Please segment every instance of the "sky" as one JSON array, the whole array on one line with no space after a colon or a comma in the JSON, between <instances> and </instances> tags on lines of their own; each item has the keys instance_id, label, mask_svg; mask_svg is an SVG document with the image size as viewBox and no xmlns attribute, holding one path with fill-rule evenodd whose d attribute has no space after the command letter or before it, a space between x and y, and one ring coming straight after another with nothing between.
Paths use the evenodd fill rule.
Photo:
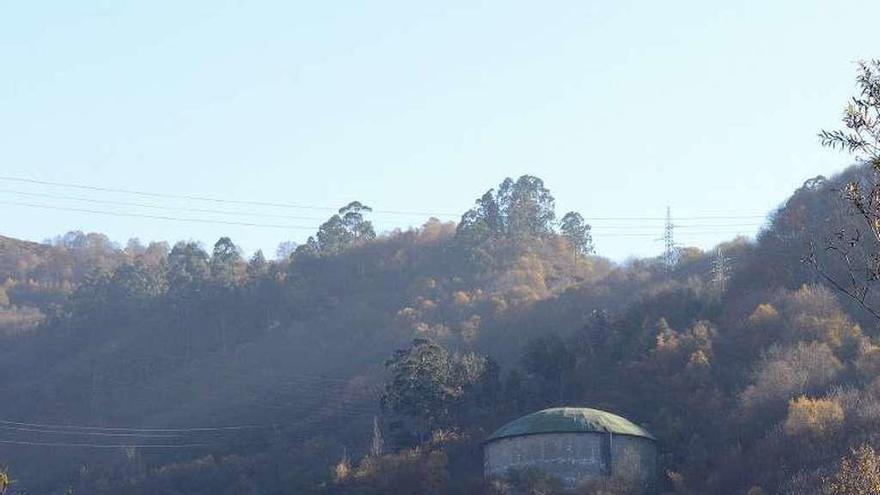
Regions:
<instances>
[{"instance_id":1,"label":"sky","mask_svg":"<svg viewBox=\"0 0 880 495\"><path fill-rule=\"evenodd\" d=\"M855 61L880 56L874 20L880 17L880 3L872 0L682 1L372 1L368 2L108 1L1 2L0 11L0 235L39 241L71 230L100 231L123 245L128 240L199 240L208 247L227 234L249 254L259 248L272 255L280 241L303 241L336 209L356 199L376 209L371 218L380 232L420 225L430 216L455 221L483 192L510 176L539 175L556 198L558 214L578 210L593 226L597 253L615 259L659 255L665 210L671 207L677 243L707 249L738 234L754 235L765 217L808 178L842 171L851 158L819 146L817 130L838 127L843 106L854 91Z\"/></svg>"}]
</instances>

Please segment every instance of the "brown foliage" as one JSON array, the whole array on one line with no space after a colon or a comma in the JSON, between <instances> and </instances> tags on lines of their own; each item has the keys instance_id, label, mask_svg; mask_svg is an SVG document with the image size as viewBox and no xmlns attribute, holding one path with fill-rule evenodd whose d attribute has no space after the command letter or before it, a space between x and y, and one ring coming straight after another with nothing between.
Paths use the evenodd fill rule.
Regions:
<instances>
[{"instance_id":1,"label":"brown foliage","mask_svg":"<svg viewBox=\"0 0 880 495\"><path fill-rule=\"evenodd\" d=\"M875 495L880 493L880 461L874 449L868 445L864 445L852 451L851 455L843 458L837 471L831 479L826 480L825 488L829 495Z\"/></svg>"},{"instance_id":2,"label":"brown foliage","mask_svg":"<svg viewBox=\"0 0 880 495\"><path fill-rule=\"evenodd\" d=\"M784 424L784 431L790 435L806 434L815 435L823 435L838 427L844 421L844 411L842 407L831 399L812 399L802 396L789 401L788 414Z\"/></svg>"}]
</instances>

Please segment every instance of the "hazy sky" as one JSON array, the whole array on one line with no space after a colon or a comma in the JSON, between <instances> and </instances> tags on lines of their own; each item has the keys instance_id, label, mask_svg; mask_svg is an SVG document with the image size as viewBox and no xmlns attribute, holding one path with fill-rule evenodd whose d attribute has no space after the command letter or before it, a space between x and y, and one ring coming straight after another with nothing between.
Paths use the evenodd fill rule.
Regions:
<instances>
[{"instance_id":1,"label":"hazy sky","mask_svg":"<svg viewBox=\"0 0 880 495\"><path fill-rule=\"evenodd\" d=\"M260 247L272 254L280 240L302 241L334 209L356 198L379 210L419 213L373 215L379 230L422 224L428 214L451 219L470 207L476 197L506 177L528 173L542 177L557 199L559 214L575 209L592 221L599 253L615 258L659 253L662 221L619 219L623 217L662 217L668 204L681 227L677 232L683 244L707 247L738 232L753 234L764 215L810 177L842 170L848 157L821 149L815 136L820 127L836 127L843 105L854 89L854 60L880 56L879 1L619 1L523 2L504 1L366 2L102 1L98 2L0 2L0 234L38 240L74 229L105 232L115 241L197 239L209 246L221 235L229 235L249 253ZM13 181L9 177L168 194L307 205L309 209L219 203L95 191ZM284 228L217 224L98 214L94 211L289 226ZM692 219L701 216L745 217L725 219Z\"/></svg>"}]
</instances>

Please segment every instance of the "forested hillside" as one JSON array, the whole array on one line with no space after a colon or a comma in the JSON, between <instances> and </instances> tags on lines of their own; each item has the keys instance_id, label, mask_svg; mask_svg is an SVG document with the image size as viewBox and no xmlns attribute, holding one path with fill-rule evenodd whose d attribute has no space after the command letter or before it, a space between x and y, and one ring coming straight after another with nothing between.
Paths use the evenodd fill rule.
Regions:
<instances>
[{"instance_id":1,"label":"forested hillside","mask_svg":"<svg viewBox=\"0 0 880 495\"><path fill-rule=\"evenodd\" d=\"M523 486L535 493L553 493L553 480L533 477L487 487L482 480L480 443L497 426L527 412L564 403L616 411L646 426L660 439L663 491L671 493L820 493L851 449L880 443L880 357L876 319L859 303L827 283L847 275L846 261L821 247L843 227L857 224L838 191L843 184L868 172L853 168L838 178L810 180L773 214L755 242L736 239L710 252L683 248L674 266L653 258L616 264L594 255L589 227L577 213L557 214L551 193L536 176L504 181L479 199L457 224L429 220L419 229L376 235L369 219L369 207L355 202L340 210L288 258L270 262L260 252L245 260L232 240L223 237L210 249L191 242L119 248L98 234L69 234L47 245L0 239L0 266L5 277L3 311L18 315L32 307L35 320L17 316L5 323L0 352L0 461L16 480L11 493L508 493ZM604 493L626 493L626 486L607 486Z\"/></svg>"}]
</instances>

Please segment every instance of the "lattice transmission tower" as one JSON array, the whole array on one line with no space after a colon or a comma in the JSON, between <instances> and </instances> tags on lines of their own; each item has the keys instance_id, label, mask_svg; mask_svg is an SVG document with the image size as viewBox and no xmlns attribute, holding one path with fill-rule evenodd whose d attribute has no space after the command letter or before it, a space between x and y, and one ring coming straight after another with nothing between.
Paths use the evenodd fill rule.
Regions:
<instances>
[{"instance_id":1,"label":"lattice transmission tower","mask_svg":"<svg viewBox=\"0 0 880 495\"><path fill-rule=\"evenodd\" d=\"M664 245L663 262L667 270L670 271L675 267L679 259L679 252L678 247L675 242L674 233L675 226L672 219L671 208L667 205L665 224L663 238Z\"/></svg>"},{"instance_id":2,"label":"lattice transmission tower","mask_svg":"<svg viewBox=\"0 0 880 495\"><path fill-rule=\"evenodd\" d=\"M722 293L726 291L728 281L729 281L731 273L730 259L724 254L723 249L718 247L712 259L712 267L711 272L713 285Z\"/></svg>"}]
</instances>

